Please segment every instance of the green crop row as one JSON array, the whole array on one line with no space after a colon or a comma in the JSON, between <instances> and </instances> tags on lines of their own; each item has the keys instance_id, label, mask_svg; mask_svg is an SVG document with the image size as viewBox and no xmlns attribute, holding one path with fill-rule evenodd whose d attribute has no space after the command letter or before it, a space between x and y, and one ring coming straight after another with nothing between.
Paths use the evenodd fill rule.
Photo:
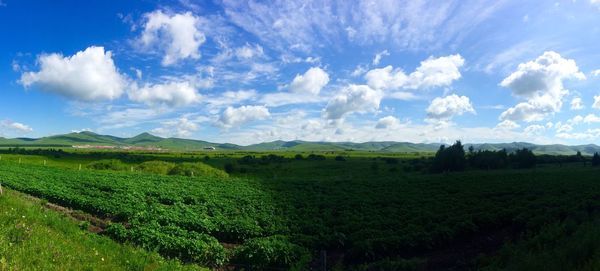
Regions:
<instances>
[{"instance_id":1,"label":"green crop row","mask_svg":"<svg viewBox=\"0 0 600 271\"><path fill-rule=\"evenodd\" d=\"M574 167L567 170L556 168L537 170L510 170L487 172L471 172L443 175L406 174L364 178L364 172L355 172L360 178L319 178L309 175L286 180L277 179L168 176L137 173L84 170L79 171L11 163L0 163L0 179L3 185L43 198L55 203L111 219L113 223L105 232L116 239L134 243L169 256L209 266L240 264L258 267L301 268L319 262L323 251L328 252L329 258L344 266L362 268L371 264L385 266L417 266L427 262L427 256L436 251L460 246L465 242L501 230L507 230L514 236L538 231L547 225L581 212L593 215L600 210L600 183L597 179L597 169Z\"/></svg>"}]
</instances>

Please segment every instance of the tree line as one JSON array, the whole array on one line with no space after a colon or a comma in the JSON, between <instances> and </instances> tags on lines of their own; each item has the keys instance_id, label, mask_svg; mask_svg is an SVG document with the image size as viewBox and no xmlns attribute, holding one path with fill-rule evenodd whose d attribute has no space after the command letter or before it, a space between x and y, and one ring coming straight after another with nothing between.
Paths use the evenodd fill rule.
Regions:
<instances>
[{"instance_id":1,"label":"tree line","mask_svg":"<svg viewBox=\"0 0 600 271\"><path fill-rule=\"evenodd\" d=\"M504 149L499 151L483 150L474 151L473 146L469 147L468 152L465 152L464 147L460 141L449 146L441 145L434 158L431 167L431 171L435 173L458 171L463 171L468 168L487 170L509 168L518 168L523 169L535 167L539 163L559 163L562 167L562 163L583 162L586 166L589 160L578 151L576 155L566 156L555 156L549 155L537 156L529 149L525 148L509 153ZM596 152L591 159L591 166L600 166L600 155Z\"/></svg>"}]
</instances>

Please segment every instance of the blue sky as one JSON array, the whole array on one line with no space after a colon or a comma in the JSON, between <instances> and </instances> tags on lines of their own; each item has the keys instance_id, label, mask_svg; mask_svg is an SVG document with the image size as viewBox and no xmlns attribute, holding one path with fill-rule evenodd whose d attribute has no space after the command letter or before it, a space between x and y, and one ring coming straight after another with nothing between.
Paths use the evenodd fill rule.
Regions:
<instances>
[{"instance_id":1,"label":"blue sky","mask_svg":"<svg viewBox=\"0 0 600 271\"><path fill-rule=\"evenodd\" d=\"M372 141L448 142L458 139L468 142L520 142L576 144L599 143L600 136L600 0L532 1L323 1L66 1L0 0L0 136L5 137L36 137L87 130L120 136L132 136L146 131L165 137L178 137L245 144L276 140L347 141L361 142Z\"/></svg>"}]
</instances>

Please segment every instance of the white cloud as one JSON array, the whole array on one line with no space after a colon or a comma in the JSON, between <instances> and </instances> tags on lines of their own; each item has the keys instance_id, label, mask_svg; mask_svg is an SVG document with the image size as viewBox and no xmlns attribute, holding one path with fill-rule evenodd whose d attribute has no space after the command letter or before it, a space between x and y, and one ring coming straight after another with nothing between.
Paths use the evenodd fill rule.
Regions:
<instances>
[{"instance_id":1,"label":"white cloud","mask_svg":"<svg viewBox=\"0 0 600 271\"><path fill-rule=\"evenodd\" d=\"M340 120L347 114L354 112L366 112L378 110L382 97L382 93L365 85L357 85L351 84L343 89L340 94L331 99L324 110L324 117L327 119L336 120Z\"/></svg>"},{"instance_id":2,"label":"white cloud","mask_svg":"<svg viewBox=\"0 0 600 271\"><path fill-rule=\"evenodd\" d=\"M599 69L592 71L591 74L593 76L600 76L600 69Z\"/></svg>"},{"instance_id":3,"label":"white cloud","mask_svg":"<svg viewBox=\"0 0 600 271\"><path fill-rule=\"evenodd\" d=\"M598 116L594 114L588 114L584 119L583 117L583 122L588 123L600 123L600 116Z\"/></svg>"},{"instance_id":4,"label":"white cloud","mask_svg":"<svg viewBox=\"0 0 600 271\"><path fill-rule=\"evenodd\" d=\"M540 135L545 131L545 127L541 125L530 125L524 129L524 133L530 136L535 136Z\"/></svg>"},{"instance_id":5,"label":"white cloud","mask_svg":"<svg viewBox=\"0 0 600 271\"><path fill-rule=\"evenodd\" d=\"M573 129L572 125L568 124L563 124L559 122L554 126L558 134L559 133L564 133L572 131ZM540 126L538 125L533 125L536 126Z\"/></svg>"},{"instance_id":6,"label":"white cloud","mask_svg":"<svg viewBox=\"0 0 600 271\"><path fill-rule=\"evenodd\" d=\"M38 57L38 63L41 69L37 72L26 72L21 75L20 82L24 87L34 86L38 86L43 90L70 98L83 101L88 101L111 100L120 97L128 85L128 79L118 71L113 62L112 54L109 50L105 52L103 47L96 47L92 46L69 57L65 57L60 54L55 54L42 55Z\"/></svg>"},{"instance_id":7,"label":"white cloud","mask_svg":"<svg viewBox=\"0 0 600 271\"><path fill-rule=\"evenodd\" d=\"M266 93L260 98L260 102L268 106L273 107L294 104L302 104L317 103L326 101L328 100L324 97L313 95L309 95L300 93L280 92L273 93Z\"/></svg>"},{"instance_id":8,"label":"white cloud","mask_svg":"<svg viewBox=\"0 0 600 271\"><path fill-rule=\"evenodd\" d=\"M571 104L571 110L579 110L584 109L584 107L582 99L580 97L576 97L572 99Z\"/></svg>"},{"instance_id":9,"label":"white cloud","mask_svg":"<svg viewBox=\"0 0 600 271\"><path fill-rule=\"evenodd\" d=\"M501 122L494 128L501 130L513 130L521 127L520 126L520 125L515 122L509 120L505 120Z\"/></svg>"},{"instance_id":10,"label":"white cloud","mask_svg":"<svg viewBox=\"0 0 600 271\"><path fill-rule=\"evenodd\" d=\"M221 95L208 98L204 101L214 106L232 105L241 103L242 102L255 100L259 94L255 90L251 89L251 90L227 91L222 93Z\"/></svg>"},{"instance_id":11,"label":"white cloud","mask_svg":"<svg viewBox=\"0 0 600 271\"><path fill-rule=\"evenodd\" d=\"M433 100L427 109L427 119L432 120L449 120L453 117L458 115L462 115L465 113L471 113L475 114L475 111L471 103L469 98L465 96L460 96L454 94L444 97L438 97Z\"/></svg>"},{"instance_id":12,"label":"white cloud","mask_svg":"<svg viewBox=\"0 0 600 271\"><path fill-rule=\"evenodd\" d=\"M179 82L170 82L154 84L147 84L142 87L132 87L128 94L129 98L133 101L143 103L150 105L165 105L173 107L184 106L198 102L202 96L197 91L192 83L185 81Z\"/></svg>"},{"instance_id":13,"label":"white cloud","mask_svg":"<svg viewBox=\"0 0 600 271\"><path fill-rule=\"evenodd\" d=\"M4 120L0 122L0 128L4 128L15 132L22 133L28 133L33 131L33 129L29 126L21 123L9 121L10 120Z\"/></svg>"},{"instance_id":14,"label":"white cloud","mask_svg":"<svg viewBox=\"0 0 600 271\"><path fill-rule=\"evenodd\" d=\"M441 3L436 1L379 1L375 2L367 0L349 1L320 1L316 0L298 1L277 0L266 2L226 0L222 1L224 13L232 23L256 36L271 47L284 51L289 50L306 51L338 44L345 41L361 44L392 44L399 49L417 49L446 48L461 42L476 26L490 18L506 3L502 1L495 2L464 0L445 1Z\"/></svg>"},{"instance_id":15,"label":"white cloud","mask_svg":"<svg viewBox=\"0 0 600 271\"><path fill-rule=\"evenodd\" d=\"M194 132L198 130L198 125L186 117L181 117L181 118L173 120L166 121L161 123L162 125L161 127L153 129L151 132L154 134L164 137L170 137L174 136L181 137L189 137Z\"/></svg>"},{"instance_id":16,"label":"white cloud","mask_svg":"<svg viewBox=\"0 0 600 271\"><path fill-rule=\"evenodd\" d=\"M231 127L238 126L245 123L258 120L263 120L270 117L270 113L268 109L264 106L242 106L237 108L229 107L224 110L219 120L222 125L227 128Z\"/></svg>"},{"instance_id":17,"label":"white cloud","mask_svg":"<svg viewBox=\"0 0 600 271\"><path fill-rule=\"evenodd\" d=\"M357 65L355 69L351 72L351 76L356 77L357 77L365 73L368 69L368 65L366 66L361 65Z\"/></svg>"},{"instance_id":18,"label":"white cloud","mask_svg":"<svg viewBox=\"0 0 600 271\"><path fill-rule=\"evenodd\" d=\"M459 69L464 63L462 56L456 54L437 58L431 57L421 62L419 67L413 72L407 75L399 68L395 69L389 65L383 68L370 70L365 76L369 86L375 89L389 90L408 89L424 89L436 87L441 87L450 85L454 81L462 77Z\"/></svg>"},{"instance_id":19,"label":"white cloud","mask_svg":"<svg viewBox=\"0 0 600 271\"><path fill-rule=\"evenodd\" d=\"M396 118L392 116L385 116L387 117L380 118L376 124L375 127L377 129L385 129L398 127L400 125L400 121Z\"/></svg>"},{"instance_id":20,"label":"white cloud","mask_svg":"<svg viewBox=\"0 0 600 271\"><path fill-rule=\"evenodd\" d=\"M385 56L389 56L390 54L387 50L383 50L375 55L372 61L372 65L378 65L383 57Z\"/></svg>"},{"instance_id":21,"label":"white cloud","mask_svg":"<svg viewBox=\"0 0 600 271\"><path fill-rule=\"evenodd\" d=\"M594 96L594 101L592 107L592 108L596 109L600 109L600 95L596 95L598 96Z\"/></svg>"},{"instance_id":22,"label":"white cloud","mask_svg":"<svg viewBox=\"0 0 600 271\"><path fill-rule=\"evenodd\" d=\"M563 80L570 79L574 79L585 80L585 75L579 69L574 60L562 58L557 52L545 52L543 55L532 61L520 64L515 72L511 74L499 84L504 87L510 88L515 96L528 100L518 104L514 107L508 109L501 114L500 119L517 121L522 120L529 122L542 120L548 115L560 111L563 97L570 92L563 87Z\"/></svg>"},{"instance_id":23,"label":"white cloud","mask_svg":"<svg viewBox=\"0 0 600 271\"><path fill-rule=\"evenodd\" d=\"M146 21L143 27L143 31L139 40L144 49L155 48L163 51L164 55L161 63L165 66L172 65L181 60L189 58L192 59L200 59L199 47L207 40L204 34L199 28L200 19L189 12L178 14L166 14L159 10L145 14Z\"/></svg>"},{"instance_id":24,"label":"white cloud","mask_svg":"<svg viewBox=\"0 0 600 271\"><path fill-rule=\"evenodd\" d=\"M238 58L243 59L250 59L258 57L262 57L264 54L263 48L260 45L256 44L253 46L247 43L245 43L247 44L241 47L240 47L235 50L235 54Z\"/></svg>"},{"instance_id":25,"label":"white cloud","mask_svg":"<svg viewBox=\"0 0 600 271\"><path fill-rule=\"evenodd\" d=\"M329 76L325 71L318 67L311 68L302 75L297 75L293 80L290 85L290 90L295 93L301 93L313 95L318 95L323 87L328 84L329 80Z\"/></svg>"}]
</instances>

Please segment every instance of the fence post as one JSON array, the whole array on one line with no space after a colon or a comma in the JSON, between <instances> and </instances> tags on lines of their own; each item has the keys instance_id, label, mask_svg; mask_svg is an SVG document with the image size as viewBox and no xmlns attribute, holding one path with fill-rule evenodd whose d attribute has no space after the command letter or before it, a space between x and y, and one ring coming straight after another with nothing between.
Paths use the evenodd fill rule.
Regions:
<instances>
[{"instance_id":1,"label":"fence post","mask_svg":"<svg viewBox=\"0 0 600 271\"><path fill-rule=\"evenodd\" d=\"M79 170L81 170L82 166L83 165L79 164Z\"/></svg>"},{"instance_id":2,"label":"fence post","mask_svg":"<svg viewBox=\"0 0 600 271\"><path fill-rule=\"evenodd\" d=\"M44 160L44 166L46 166L46 160Z\"/></svg>"}]
</instances>

